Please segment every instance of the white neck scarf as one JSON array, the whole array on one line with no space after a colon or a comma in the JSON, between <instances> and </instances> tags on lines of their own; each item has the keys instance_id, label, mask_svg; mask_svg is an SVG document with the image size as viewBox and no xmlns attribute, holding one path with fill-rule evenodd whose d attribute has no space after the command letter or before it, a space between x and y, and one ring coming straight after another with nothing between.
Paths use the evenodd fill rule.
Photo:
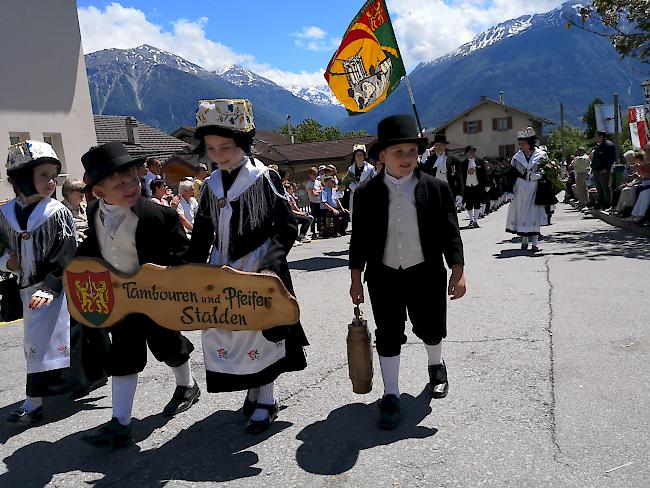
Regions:
<instances>
[{"instance_id":1,"label":"white neck scarf","mask_svg":"<svg viewBox=\"0 0 650 488\"><path fill-rule=\"evenodd\" d=\"M119 227L131 210L130 208L106 203L103 199L99 198L99 204L100 218L104 227L104 249L108 244L109 240L114 237Z\"/></svg>"},{"instance_id":2,"label":"white neck scarf","mask_svg":"<svg viewBox=\"0 0 650 488\"><path fill-rule=\"evenodd\" d=\"M445 153L441 154L443 155L437 155L436 153L437 158L436 162L434 166L437 170L443 170L443 168L446 172L446 163L447 157Z\"/></svg>"},{"instance_id":3,"label":"white neck scarf","mask_svg":"<svg viewBox=\"0 0 650 488\"><path fill-rule=\"evenodd\" d=\"M468 169L475 169L476 167L476 163L475 159L469 159L468 162Z\"/></svg>"},{"instance_id":4,"label":"white neck scarf","mask_svg":"<svg viewBox=\"0 0 650 488\"><path fill-rule=\"evenodd\" d=\"M408 175L401 178L396 178L392 176L387 172L386 172L385 176L387 181L388 181L398 188L413 177L413 172L412 172Z\"/></svg>"}]
</instances>

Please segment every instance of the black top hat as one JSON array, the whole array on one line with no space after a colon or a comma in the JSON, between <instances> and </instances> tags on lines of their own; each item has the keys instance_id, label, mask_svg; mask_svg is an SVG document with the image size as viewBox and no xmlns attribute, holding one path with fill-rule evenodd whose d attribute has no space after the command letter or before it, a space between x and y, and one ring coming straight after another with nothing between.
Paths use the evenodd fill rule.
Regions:
<instances>
[{"instance_id":1,"label":"black top hat","mask_svg":"<svg viewBox=\"0 0 650 488\"><path fill-rule=\"evenodd\" d=\"M135 164L136 162L128 153L124 145L119 142L111 142L92 148L80 158L86 173L84 180L87 185L85 190L90 191L92 187L103 179L115 173Z\"/></svg>"},{"instance_id":2,"label":"black top hat","mask_svg":"<svg viewBox=\"0 0 650 488\"><path fill-rule=\"evenodd\" d=\"M471 151L477 152L477 148L471 145L467 145L464 150L464 154L466 154Z\"/></svg>"},{"instance_id":3,"label":"black top hat","mask_svg":"<svg viewBox=\"0 0 650 488\"><path fill-rule=\"evenodd\" d=\"M436 133L434 136L433 144L434 143L440 143L449 144L448 139L447 141L446 134L444 133Z\"/></svg>"},{"instance_id":4,"label":"black top hat","mask_svg":"<svg viewBox=\"0 0 650 488\"><path fill-rule=\"evenodd\" d=\"M427 138L418 136L418 128L414 117L407 115L394 115L381 120L378 124L378 139L369 149L368 155L373 159L377 160L380 152L387 147L398 144L407 143L414 143L418 144L418 151L420 155L426 150Z\"/></svg>"}]
</instances>

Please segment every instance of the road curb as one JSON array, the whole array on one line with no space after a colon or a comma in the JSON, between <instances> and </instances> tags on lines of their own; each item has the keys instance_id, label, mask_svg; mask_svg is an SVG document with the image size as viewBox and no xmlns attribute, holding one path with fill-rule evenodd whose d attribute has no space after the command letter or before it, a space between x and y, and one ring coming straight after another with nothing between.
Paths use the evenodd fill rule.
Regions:
<instances>
[{"instance_id":1,"label":"road curb","mask_svg":"<svg viewBox=\"0 0 650 488\"><path fill-rule=\"evenodd\" d=\"M600 210L590 210L589 213L599 219L613 226L623 229L641 236L650 238L650 227L642 227L632 222L625 221L619 217L614 216Z\"/></svg>"},{"instance_id":2,"label":"road curb","mask_svg":"<svg viewBox=\"0 0 650 488\"><path fill-rule=\"evenodd\" d=\"M22 321L24 319L17 319L17 320L6 322L0 322L0 327L14 324Z\"/></svg>"}]
</instances>

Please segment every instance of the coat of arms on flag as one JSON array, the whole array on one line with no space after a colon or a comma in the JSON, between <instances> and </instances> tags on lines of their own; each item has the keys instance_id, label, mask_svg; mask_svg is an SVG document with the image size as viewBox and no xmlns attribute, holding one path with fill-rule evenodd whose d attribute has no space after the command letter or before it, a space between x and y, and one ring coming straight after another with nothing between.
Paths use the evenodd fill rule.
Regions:
<instances>
[{"instance_id":1,"label":"coat of arms on flag","mask_svg":"<svg viewBox=\"0 0 650 488\"><path fill-rule=\"evenodd\" d=\"M337 98L346 108L351 116L367 112L384 101L397 87L401 79L406 73L386 5L384 0L368 0L349 26L338 49L328 64L325 75L328 84Z\"/></svg>"},{"instance_id":2,"label":"coat of arms on flag","mask_svg":"<svg viewBox=\"0 0 650 488\"><path fill-rule=\"evenodd\" d=\"M649 130L648 123L648 118L645 107L642 105L637 106L628 107L628 114L629 122L632 144L635 148L640 149L644 148L647 143L650 142L648 139Z\"/></svg>"}]
</instances>

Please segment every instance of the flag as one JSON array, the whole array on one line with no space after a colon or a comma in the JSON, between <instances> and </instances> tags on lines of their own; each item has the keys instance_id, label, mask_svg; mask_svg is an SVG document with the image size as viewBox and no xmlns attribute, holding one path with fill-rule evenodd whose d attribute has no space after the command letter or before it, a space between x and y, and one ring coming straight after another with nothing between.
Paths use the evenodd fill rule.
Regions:
<instances>
[{"instance_id":1,"label":"flag","mask_svg":"<svg viewBox=\"0 0 650 488\"><path fill-rule=\"evenodd\" d=\"M341 43L328 65L324 76L337 99L344 105L351 116L367 112L381 103L396 89L401 79L406 73L395 35L384 0L367 0L346 31Z\"/></svg>"},{"instance_id":2,"label":"flag","mask_svg":"<svg viewBox=\"0 0 650 488\"><path fill-rule=\"evenodd\" d=\"M648 121L645 107L642 105L637 106L628 107L628 114L631 137L633 147L639 149L643 149L648 142Z\"/></svg>"}]
</instances>

